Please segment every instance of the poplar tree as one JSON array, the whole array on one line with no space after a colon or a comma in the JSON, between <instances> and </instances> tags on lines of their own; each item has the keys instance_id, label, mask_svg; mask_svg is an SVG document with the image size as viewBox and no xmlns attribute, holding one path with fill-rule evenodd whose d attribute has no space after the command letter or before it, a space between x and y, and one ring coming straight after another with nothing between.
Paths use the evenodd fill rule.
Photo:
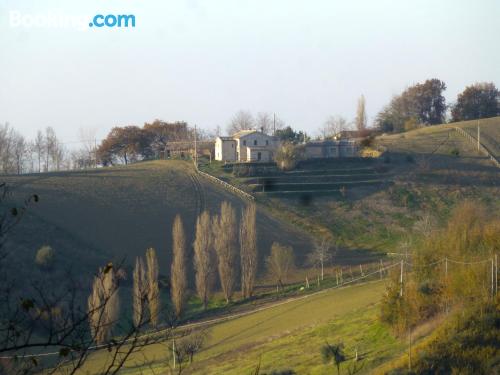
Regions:
<instances>
[{"instance_id":1,"label":"poplar tree","mask_svg":"<svg viewBox=\"0 0 500 375\"><path fill-rule=\"evenodd\" d=\"M252 296L256 277L258 257L256 238L256 207L254 203L250 203L244 210L242 214L240 233L240 248L241 270L241 285L243 298L247 298Z\"/></svg>"},{"instance_id":2,"label":"poplar tree","mask_svg":"<svg viewBox=\"0 0 500 375\"><path fill-rule=\"evenodd\" d=\"M227 303L230 301L234 291L237 274L236 249L237 245L237 226L235 210L229 202L222 202L220 216L213 220L214 241L217 258L218 267L220 282L223 293Z\"/></svg>"},{"instance_id":3,"label":"poplar tree","mask_svg":"<svg viewBox=\"0 0 500 375\"><path fill-rule=\"evenodd\" d=\"M214 280L215 269L213 249L213 239L211 225L211 220L209 212L205 211L197 218L195 240L193 245L194 249L194 266L196 277L196 289L199 297L203 304L204 309L206 309L212 291Z\"/></svg>"},{"instance_id":4,"label":"poplar tree","mask_svg":"<svg viewBox=\"0 0 500 375\"><path fill-rule=\"evenodd\" d=\"M147 297L150 315L150 322L153 327L157 327L159 318L160 300L158 278L158 272L159 274L156 252L154 248L149 248L146 252L146 265L147 269L146 273L147 293Z\"/></svg>"},{"instance_id":5,"label":"poplar tree","mask_svg":"<svg viewBox=\"0 0 500 375\"><path fill-rule=\"evenodd\" d=\"M180 317L184 309L186 295L187 283L185 237L182 221L179 215L177 215L174 220L173 229L173 258L171 268L171 297L177 317Z\"/></svg>"}]
</instances>

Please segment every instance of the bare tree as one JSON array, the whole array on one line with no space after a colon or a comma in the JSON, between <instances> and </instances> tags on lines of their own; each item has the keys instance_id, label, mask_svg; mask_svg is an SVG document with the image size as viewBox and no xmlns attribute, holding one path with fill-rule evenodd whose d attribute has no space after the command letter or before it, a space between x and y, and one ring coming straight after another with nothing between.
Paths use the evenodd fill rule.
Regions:
<instances>
[{"instance_id":1,"label":"bare tree","mask_svg":"<svg viewBox=\"0 0 500 375\"><path fill-rule=\"evenodd\" d=\"M228 134L233 134L239 131L244 130L253 129L255 125L255 121L251 113L247 111L240 110L234 115L229 124L227 130Z\"/></svg>"},{"instance_id":2,"label":"bare tree","mask_svg":"<svg viewBox=\"0 0 500 375\"><path fill-rule=\"evenodd\" d=\"M333 259L333 247L328 239L324 239L320 242L317 242L313 250L309 255L309 262L315 266L320 267L320 271L321 279L322 281L324 278L324 265Z\"/></svg>"},{"instance_id":3,"label":"bare tree","mask_svg":"<svg viewBox=\"0 0 500 375\"><path fill-rule=\"evenodd\" d=\"M365 105L365 99L364 95L360 95L362 96L358 99L358 101L355 122L356 128L360 136L361 135L365 132L367 124L367 117Z\"/></svg>"},{"instance_id":4,"label":"bare tree","mask_svg":"<svg viewBox=\"0 0 500 375\"><path fill-rule=\"evenodd\" d=\"M347 129L349 125L347 121L341 116L330 116L325 122L321 130L321 134L324 139L335 137L339 135L342 131Z\"/></svg>"},{"instance_id":5,"label":"bare tree","mask_svg":"<svg viewBox=\"0 0 500 375\"><path fill-rule=\"evenodd\" d=\"M194 249L194 267L196 274L196 286L198 295L202 302L205 310L213 288L215 272L215 263L213 253L213 241L210 215L206 210L197 218L195 240L193 245Z\"/></svg>"},{"instance_id":6,"label":"bare tree","mask_svg":"<svg viewBox=\"0 0 500 375\"><path fill-rule=\"evenodd\" d=\"M182 221L179 215L177 215L174 220L173 229L173 258L171 268L171 297L177 317L180 317L183 311L186 297L187 282L186 259L186 255L185 236Z\"/></svg>"},{"instance_id":7,"label":"bare tree","mask_svg":"<svg viewBox=\"0 0 500 375\"><path fill-rule=\"evenodd\" d=\"M413 224L413 229L416 233L420 234L425 237L430 237L430 235L437 229L435 229L437 225L436 220L433 216L427 213L423 215Z\"/></svg>"},{"instance_id":8,"label":"bare tree","mask_svg":"<svg viewBox=\"0 0 500 375\"><path fill-rule=\"evenodd\" d=\"M43 134L40 130L38 130L34 143L34 148L36 155L37 153L38 166L38 170L39 174L41 172L42 160L44 159L45 151L45 138Z\"/></svg>"},{"instance_id":9,"label":"bare tree","mask_svg":"<svg viewBox=\"0 0 500 375\"><path fill-rule=\"evenodd\" d=\"M28 146L23 136L19 135L17 135L14 141L14 147L13 152L15 161L15 165L16 173L20 175L23 171L24 161L27 151Z\"/></svg>"},{"instance_id":10,"label":"bare tree","mask_svg":"<svg viewBox=\"0 0 500 375\"><path fill-rule=\"evenodd\" d=\"M137 257L133 274L133 319L135 326L139 327L142 323L144 316L145 306L147 301L148 287L146 279L146 273L142 257Z\"/></svg>"},{"instance_id":11,"label":"bare tree","mask_svg":"<svg viewBox=\"0 0 500 375\"><path fill-rule=\"evenodd\" d=\"M254 287L257 270L258 255L257 251L256 230L256 205L251 203L243 210L240 228L240 248L241 270L241 285L243 298L247 298L252 296Z\"/></svg>"},{"instance_id":12,"label":"bare tree","mask_svg":"<svg viewBox=\"0 0 500 375\"><path fill-rule=\"evenodd\" d=\"M289 272L294 268L294 256L293 249L288 246L284 246L274 241L271 248L271 254L266 258L267 269L269 273L275 280L278 288L283 288L285 282L286 283Z\"/></svg>"},{"instance_id":13,"label":"bare tree","mask_svg":"<svg viewBox=\"0 0 500 375\"><path fill-rule=\"evenodd\" d=\"M237 242L237 224L235 211L230 203L225 201L221 205L221 214L213 220L215 247L217 258L220 283L227 303L229 302L234 291L237 274L236 250Z\"/></svg>"},{"instance_id":14,"label":"bare tree","mask_svg":"<svg viewBox=\"0 0 500 375\"><path fill-rule=\"evenodd\" d=\"M7 236L11 229L18 223L33 202L38 202L38 196L34 195L26 199L23 204L12 207L6 204L7 189L5 184L0 184L0 298L1 304L0 317L0 373L6 373L10 375L39 373L50 374L74 374L88 371L83 368L91 351L106 351L106 360L99 368L95 367L97 363L92 364L93 371L102 374L118 374L132 353L136 353L152 343L170 340L173 334L174 320L168 320L160 335L143 335L144 329L149 323L149 319L140 319L143 323L138 327L122 314L118 320L119 305L118 298L119 283L123 275L121 266L109 264L90 280L92 289L89 297L89 288L83 286L82 281L86 280L84 275L78 275L78 280L74 279L75 273L70 270L63 270L62 277L53 278L54 275L34 276L31 280L11 269L10 256L20 257L19 248L13 247ZM103 346L95 347L95 342L103 342ZM165 317L171 318L169 311L165 310Z\"/></svg>"},{"instance_id":15,"label":"bare tree","mask_svg":"<svg viewBox=\"0 0 500 375\"><path fill-rule=\"evenodd\" d=\"M259 112L256 117L255 124L256 129L260 130L261 131L266 134L272 134L273 132L273 120L272 115L266 112Z\"/></svg>"},{"instance_id":16,"label":"bare tree","mask_svg":"<svg viewBox=\"0 0 500 375\"><path fill-rule=\"evenodd\" d=\"M56 134L52 127L47 127L45 133L45 165L44 170L48 173L50 166L50 160L52 159L53 165L57 155L58 142Z\"/></svg>"},{"instance_id":17,"label":"bare tree","mask_svg":"<svg viewBox=\"0 0 500 375\"><path fill-rule=\"evenodd\" d=\"M119 312L119 307L118 284L116 278L116 274L112 264L108 264L105 268L100 270L98 275L94 279L92 288L92 292L88 299L89 322L92 335L97 343L100 344L108 342L112 334L112 330L117 321Z\"/></svg>"},{"instance_id":18,"label":"bare tree","mask_svg":"<svg viewBox=\"0 0 500 375\"><path fill-rule=\"evenodd\" d=\"M154 248L149 248L146 252L146 264L147 270L146 274L147 292L147 297L149 309L151 326L158 327L160 304L160 295L158 281L158 272L159 274L156 252Z\"/></svg>"},{"instance_id":19,"label":"bare tree","mask_svg":"<svg viewBox=\"0 0 500 375\"><path fill-rule=\"evenodd\" d=\"M182 332L178 332L179 338L175 339L172 344L172 348L168 347L168 352L175 357L175 367L171 366L169 361L167 364L172 374L176 373L179 375L183 373L194 360L194 356L201 351L208 336L207 331L203 330L196 332L185 330Z\"/></svg>"}]
</instances>

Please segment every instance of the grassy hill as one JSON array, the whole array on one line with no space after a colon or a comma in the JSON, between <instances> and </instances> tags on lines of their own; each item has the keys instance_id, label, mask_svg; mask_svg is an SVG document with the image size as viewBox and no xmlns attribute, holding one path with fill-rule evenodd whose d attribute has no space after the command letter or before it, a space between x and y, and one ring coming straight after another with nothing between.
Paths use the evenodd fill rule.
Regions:
<instances>
[{"instance_id":1,"label":"grassy hill","mask_svg":"<svg viewBox=\"0 0 500 375\"><path fill-rule=\"evenodd\" d=\"M259 202L266 206L276 215L316 235L329 235L343 248L381 252L399 252L408 232L419 218L430 213L438 222L444 220L452 207L463 199L478 199L500 208L499 196L500 176L495 165L452 127L457 126L471 132L478 122L462 122L428 127L404 133L383 136L375 138L375 145L387 151L378 159L334 159L308 163L289 173L276 172L272 174L267 171L263 176L234 176L229 169L212 166L209 171L248 191L253 191ZM482 140L491 145L499 143L500 117L480 121Z\"/></svg>"},{"instance_id":2,"label":"grassy hill","mask_svg":"<svg viewBox=\"0 0 500 375\"><path fill-rule=\"evenodd\" d=\"M196 356L195 361L188 369L188 374L252 374L260 361L262 373L273 370L292 369L298 373L319 374L330 374L332 369L321 362L320 348L327 341L331 343L342 342L346 345L346 351L352 360L357 348L360 358L365 360L364 373L368 373L386 359L399 355L404 349L404 345L390 334L389 330L378 322L378 303L385 289L385 281L378 281L370 283L343 288L313 295L307 298L283 304L273 308L211 326L208 330L208 338L204 349ZM164 373L168 364L169 344L154 344L129 358L122 372L126 374L140 374L145 368L156 373ZM98 371L106 361L106 352L100 352L93 355L83 371Z\"/></svg>"},{"instance_id":3,"label":"grassy hill","mask_svg":"<svg viewBox=\"0 0 500 375\"><path fill-rule=\"evenodd\" d=\"M111 260L118 262L124 260L126 265L130 265L137 255L142 255L149 246L157 250L161 275L169 274L171 251L171 228L175 215L180 214L183 220L188 244L192 243L195 220L198 213L205 209L215 214L220 208L220 203L225 200L232 202L239 212L245 203L242 199L197 176L191 164L183 161L157 161L140 163L124 167L106 168L94 170L13 176L5 178L11 188L13 200L21 199L28 194L37 193L41 200L29 209L28 213L10 236L11 242L16 248L16 255L11 261L22 266L20 271L29 274L37 271L34 266L35 251L43 245L50 245L56 250L56 269L72 267L77 274L92 273L100 266ZM268 253L272 242L277 241L293 246L299 258L310 250L310 238L299 230L272 217L262 209L258 211L258 243L261 259Z\"/></svg>"}]
</instances>

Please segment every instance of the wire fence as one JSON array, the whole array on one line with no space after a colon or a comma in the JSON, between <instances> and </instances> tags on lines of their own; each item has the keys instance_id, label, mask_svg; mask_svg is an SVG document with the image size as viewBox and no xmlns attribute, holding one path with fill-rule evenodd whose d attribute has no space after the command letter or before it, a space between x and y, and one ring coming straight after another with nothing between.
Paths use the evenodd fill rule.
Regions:
<instances>
[{"instance_id":1,"label":"wire fence","mask_svg":"<svg viewBox=\"0 0 500 375\"><path fill-rule=\"evenodd\" d=\"M480 151L484 153L499 169L500 167L500 161L490 152L488 148L478 141L478 139L469 134L469 133L461 128L457 127L453 127L454 130L464 137L471 143L474 145L477 145L478 151Z\"/></svg>"},{"instance_id":2,"label":"wire fence","mask_svg":"<svg viewBox=\"0 0 500 375\"><path fill-rule=\"evenodd\" d=\"M287 298L281 301L272 303L253 309L206 320L185 323L174 328L178 330L184 330L207 327L279 307L294 302L304 300L338 289L348 287L354 284L366 284L388 280L389 270L399 268L400 270L401 294L406 277L402 276L412 272L412 268L423 268L434 267L444 264L447 273L449 263L467 266L482 264L491 264L491 271L485 276L491 284L491 293L494 297L498 291L498 254L488 258L469 261L454 259L446 257L426 264L411 262L406 259L386 264L381 261L377 263L361 263L356 265L335 267L327 273L330 277L328 281L334 285L302 295ZM146 332L138 337L122 341L126 344L135 340L145 340L152 337L160 337L164 333L172 331L172 327L164 325L157 330ZM16 355L0 356L0 359L31 358L59 356L61 352L30 353ZM97 351L103 349L109 349L110 343L89 346L88 351ZM310 285L307 279L300 290L309 289ZM405 254L398 254L403 257L408 258ZM321 282L325 282L324 278Z\"/></svg>"}]
</instances>

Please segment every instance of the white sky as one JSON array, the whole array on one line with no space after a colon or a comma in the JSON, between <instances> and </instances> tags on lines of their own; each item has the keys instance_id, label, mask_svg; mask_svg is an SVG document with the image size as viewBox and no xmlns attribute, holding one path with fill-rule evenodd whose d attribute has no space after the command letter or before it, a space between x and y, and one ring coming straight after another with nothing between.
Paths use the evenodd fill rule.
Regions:
<instances>
[{"instance_id":1,"label":"white sky","mask_svg":"<svg viewBox=\"0 0 500 375\"><path fill-rule=\"evenodd\" d=\"M0 123L7 122L31 138L39 127L53 126L64 141L76 140L79 127L97 127L99 139L104 137L112 126L144 123L159 118L170 121L181 120L206 128L225 127L232 116L239 109L274 112L295 128L312 132L322 124L328 115L338 114L353 119L358 95L365 94L370 120L396 94L410 84L432 78L444 79L448 87L445 97L451 102L464 87L477 81L491 81L500 87L500 0L441 0L437 1L367 0L336 1L332 0L205 0L100 0L70 1L0 0ZM136 29L90 29L84 32L73 29L9 27L9 13L15 9L24 14L55 12L81 16L90 21L95 14L135 14Z\"/></svg>"}]
</instances>

